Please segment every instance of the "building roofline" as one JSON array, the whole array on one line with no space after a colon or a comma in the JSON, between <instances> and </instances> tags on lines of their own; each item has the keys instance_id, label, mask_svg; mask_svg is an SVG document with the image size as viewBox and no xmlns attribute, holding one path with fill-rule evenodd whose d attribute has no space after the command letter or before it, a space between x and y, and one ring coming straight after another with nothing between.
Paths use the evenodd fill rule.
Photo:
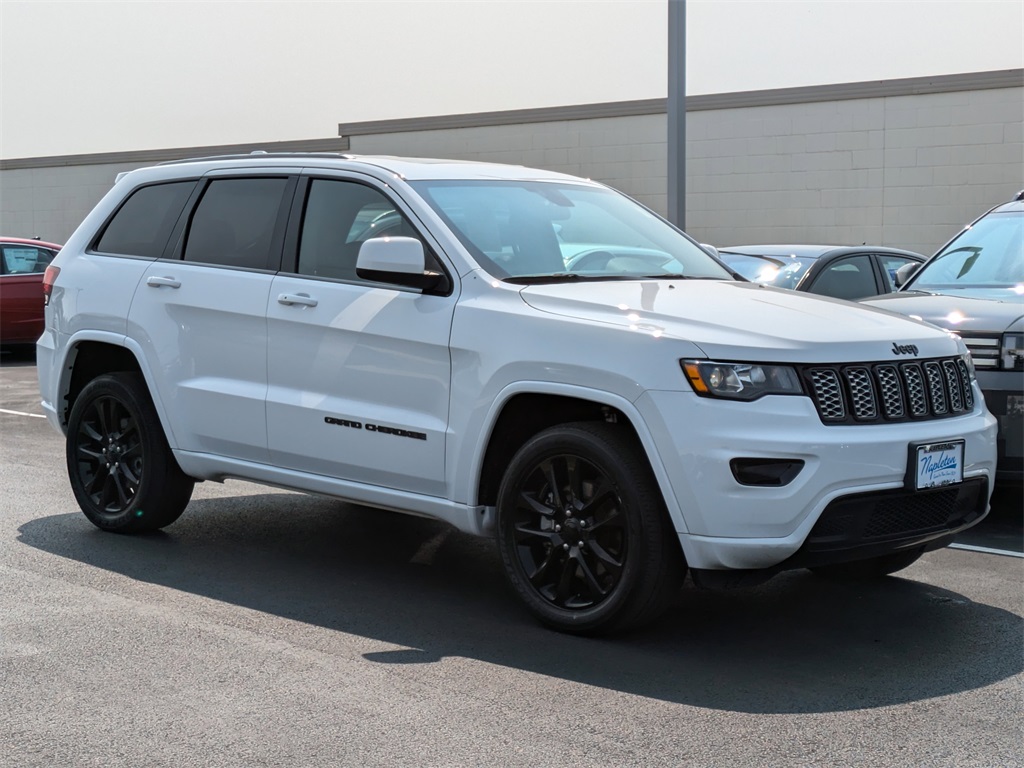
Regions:
<instances>
[{"instance_id":1,"label":"building roofline","mask_svg":"<svg viewBox=\"0 0 1024 768\"><path fill-rule=\"evenodd\" d=\"M667 98L639 100L380 120L338 124L338 134L335 138L175 148L6 159L0 159L0 170L112 164L148 164L199 156L247 153L257 150L272 152L348 152L351 136L577 120L666 114ZM1024 68L945 75L687 96L686 112L923 94L1019 87L1024 86Z\"/></svg>"},{"instance_id":2,"label":"building roofline","mask_svg":"<svg viewBox=\"0 0 1024 768\"><path fill-rule=\"evenodd\" d=\"M34 168L114 164L142 165L222 155L247 155L255 151L276 152L348 152L349 141L341 136L335 138L189 147L37 157L0 160L0 170L10 170Z\"/></svg>"},{"instance_id":3,"label":"building roofline","mask_svg":"<svg viewBox=\"0 0 1024 768\"><path fill-rule=\"evenodd\" d=\"M1015 87L1024 86L1024 68L960 74L761 90L686 96L686 112L802 103ZM667 98L650 99L488 112L468 113L347 123L338 124L339 137L366 135L502 125L648 115L666 113Z\"/></svg>"}]
</instances>

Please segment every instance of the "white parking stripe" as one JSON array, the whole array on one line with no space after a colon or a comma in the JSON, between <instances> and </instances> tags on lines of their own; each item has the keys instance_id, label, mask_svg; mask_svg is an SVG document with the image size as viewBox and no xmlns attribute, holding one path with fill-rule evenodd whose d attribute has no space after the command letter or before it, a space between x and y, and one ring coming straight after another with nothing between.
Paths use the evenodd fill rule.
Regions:
<instances>
[{"instance_id":1,"label":"white parking stripe","mask_svg":"<svg viewBox=\"0 0 1024 768\"><path fill-rule=\"evenodd\" d=\"M956 543L949 545L949 548L991 554L1007 556L1019 558L1024 558L1024 553L1011 550L996 549L964 544Z\"/></svg>"},{"instance_id":2,"label":"white parking stripe","mask_svg":"<svg viewBox=\"0 0 1024 768\"><path fill-rule=\"evenodd\" d=\"M4 413L14 415L25 416L37 418L46 418L45 415L39 414L28 413L16 411L0 408L0 413Z\"/></svg>"}]
</instances>

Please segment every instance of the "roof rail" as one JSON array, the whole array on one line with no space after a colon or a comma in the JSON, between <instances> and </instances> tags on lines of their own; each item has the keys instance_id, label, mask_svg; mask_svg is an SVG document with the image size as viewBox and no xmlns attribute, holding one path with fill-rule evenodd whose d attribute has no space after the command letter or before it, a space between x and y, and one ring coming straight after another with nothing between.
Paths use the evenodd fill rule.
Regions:
<instances>
[{"instance_id":1,"label":"roof rail","mask_svg":"<svg viewBox=\"0 0 1024 768\"><path fill-rule=\"evenodd\" d=\"M356 159L357 155L339 152L269 152L261 150L256 150L249 153L238 153L218 155L193 157L164 161L158 165L187 164L187 163L228 160L263 158L317 158L344 159Z\"/></svg>"}]
</instances>

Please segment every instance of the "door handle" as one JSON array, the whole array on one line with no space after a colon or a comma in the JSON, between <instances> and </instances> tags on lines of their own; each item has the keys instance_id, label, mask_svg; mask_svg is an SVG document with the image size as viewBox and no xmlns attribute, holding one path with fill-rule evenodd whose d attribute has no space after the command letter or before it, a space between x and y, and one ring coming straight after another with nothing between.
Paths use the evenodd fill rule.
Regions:
<instances>
[{"instance_id":1,"label":"door handle","mask_svg":"<svg viewBox=\"0 0 1024 768\"><path fill-rule=\"evenodd\" d=\"M181 282L171 277L162 277L152 276L146 279L147 285L151 287L167 287L176 289L180 287Z\"/></svg>"},{"instance_id":2,"label":"door handle","mask_svg":"<svg viewBox=\"0 0 1024 768\"><path fill-rule=\"evenodd\" d=\"M306 294L280 294L277 299L279 303L288 306L295 305L299 305L311 307L317 307L318 300Z\"/></svg>"}]
</instances>

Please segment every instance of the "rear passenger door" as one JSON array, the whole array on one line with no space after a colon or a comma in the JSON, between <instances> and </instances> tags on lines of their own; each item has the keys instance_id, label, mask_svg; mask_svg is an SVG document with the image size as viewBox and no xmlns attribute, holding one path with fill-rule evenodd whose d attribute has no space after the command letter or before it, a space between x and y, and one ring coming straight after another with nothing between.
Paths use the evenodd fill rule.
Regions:
<instances>
[{"instance_id":1,"label":"rear passenger door","mask_svg":"<svg viewBox=\"0 0 1024 768\"><path fill-rule=\"evenodd\" d=\"M341 175L304 179L300 184L283 270L273 283L267 313L269 348L268 430L271 461L282 467L435 496L444 495L444 461L451 365L448 345L456 295L429 295L416 290L366 281L356 276L356 259L361 243L372 237L396 235L420 238L436 269L444 269L436 256L436 244L412 222L413 216L390 191L370 178Z\"/></svg>"},{"instance_id":2,"label":"rear passenger door","mask_svg":"<svg viewBox=\"0 0 1024 768\"><path fill-rule=\"evenodd\" d=\"M193 194L186 212L174 230L167 254L150 265L138 287L129 315L129 335L136 336L145 348L158 396L174 418L170 423L177 449L264 463L268 461L265 409L267 382L266 307L274 275L278 268L289 206L296 181L295 173L292 172L217 173L203 179Z\"/></svg>"}]
</instances>

